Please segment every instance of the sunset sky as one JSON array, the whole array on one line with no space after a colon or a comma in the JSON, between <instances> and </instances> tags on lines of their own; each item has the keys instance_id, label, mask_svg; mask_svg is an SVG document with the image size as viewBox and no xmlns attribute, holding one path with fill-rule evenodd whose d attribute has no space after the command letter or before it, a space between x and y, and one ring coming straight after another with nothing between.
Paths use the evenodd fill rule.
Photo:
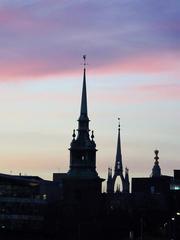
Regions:
<instances>
[{"instance_id":1,"label":"sunset sky","mask_svg":"<svg viewBox=\"0 0 180 240\"><path fill-rule=\"evenodd\" d=\"M77 127L77 120L79 116L82 83L83 63L82 55L87 53L87 72L88 106L90 122L90 128L95 131L95 139L97 146L97 169L100 176L106 177L108 166L114 167L116 150L118 118L121 117L121 133L123 165L129 167L130 177L149 176L154 163L154 150L158 147L162 174L173 174L173 169L180 168L180 4L180 0L62 0L0 0L0 164L0 172L4 173L37 175L50 180L53 172L67 172L69 165L69 153L68 149L72 138L72 130Z\"/></svg>"}]
</instances>

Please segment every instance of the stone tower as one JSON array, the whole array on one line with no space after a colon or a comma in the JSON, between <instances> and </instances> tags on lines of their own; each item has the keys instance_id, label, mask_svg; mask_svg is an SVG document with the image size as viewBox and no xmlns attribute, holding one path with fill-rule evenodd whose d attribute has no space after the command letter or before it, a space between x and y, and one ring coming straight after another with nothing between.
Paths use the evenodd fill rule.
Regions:
<instances>
[{"instance_id":1,"label":"stone tower","mask_svg":"<svg viewBox=\"0 0 180 240\"><path fill-rule=\"evenodd\" d=\"M86 88L86 56L84 55L83 83L82 90L81 102L80 111L80 115L78 119L78 124L77 135L75 130L73 130L72 140L69 148L70 154L70 158L69 171L66 173L53 173L53 179L55 182L59 182L62 187L62 193L63 197L67 204L73 204L83 207L92 211L92 208L96 208L96 202L99 198L101 193L101 187L103 179L98 176L96 169L96 144L94 140L94 132L92 131L90 135L89 124L90 121L88 115L87 93Z\"/></svg>"},{"instance_id":2,"label":"stone tower","mask_svg":"<svg viewBox=\"0 0 180 240\"><path fill-rule=\"evenodd\" d=\"M86 64L84 61L83 81L82 94L81 101L80 116L78 120L78 122L77 137L75 133L75 129L73 132L73 138L70 147L70 168L68 174L71 176L78 176L90 178L96 178L98 175L96 171L96 145L94 139L94 134L93 130L91 133L91 137L89 134L90 130L89 129L89 121L87 103L86 81ZM86 59L84 55L84 60Z\"/></svg>"}]
</instances>

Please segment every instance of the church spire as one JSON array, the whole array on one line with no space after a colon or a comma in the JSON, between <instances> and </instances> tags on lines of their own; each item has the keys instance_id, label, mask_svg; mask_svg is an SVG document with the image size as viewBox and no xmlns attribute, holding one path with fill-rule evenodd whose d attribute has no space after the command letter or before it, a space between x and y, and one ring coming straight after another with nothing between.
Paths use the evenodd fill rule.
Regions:
<instances>
[{"instance_id":1,"label":"church spire","mask_svg":"<svg viewBox=\"0 0 180 240\"><path fill-rule=\"evenodd\" d=\"M78 132L79 132L78 136L79 138L81 134L81 138L89 138L89 122L87 106L87 99L86 82L86 64L87 66L86 59L86 55L83 55L84 62L83 65L84 65L83 80L82 92L81 101L80 116L78 120L79 124L78 128Z\"/></svg>"},{"instance_id":2,"label":"church spire","mask_svg":"<svg viewBox=\"0 0 180 240\"><path fill-rule=\"evenodd\" d=\"M92 131L91 137L89 134L89 121L87 107L87 102L86 81L86 55L83 55L84 63L83 83L81 100L80 115L79 119L78 120L78 127L77 131L78 131L77 137L74 131L73 134L73 138L71 143L70 152L70 167L69 174L74 175L90 177L96 177L98 176L96 170L96 145L94 139L94 132Z\"/></svg>"},{"instance_id":3,"label":"church spire","mask_svg":"<svg viewBox=\"0 0 180 240\"><path fill-rule=\"evenodd\" d=\"M117 148L116 156L115 169L115 174L122 174L123 170L122 161L121 146L120 131L120 118L118 118L119 122L118 127L118 133Z\"/></svg>"},{"instance_id":4,"label":"church spire","mask_svg":"<svg viewBox=\"0 0 180 240\"><path fill-rule=\"evenodd\" d=\"M115 162L114 173L112 178L109 177L109 173L108 175L107 188L107 192L109 193L114 192L115 184L117 177L119 176L121 180L122 184L122 192L129 192L129 178L128 171L126 168L125 176L124 178L123 171L122 158L121 149L121 145L120 128L120 118L118 118L119 123L118 124L118 135L117 144L116 157Z\"/></svg>"},{"instance_id":5,"label":"church spire","mask_svg":"<svg viewBox=\"0 0 180 240\"><path fill-rule=\"evenodd\" d=\"M80 117L86 117L88 116L87 103L87 99L86 84L86 67L87 63L86 62L86 55L83 55L84 62L83 66L84 65L83 81L82 96L81 100L81 104Z\"/></svg>"}]
</instances>

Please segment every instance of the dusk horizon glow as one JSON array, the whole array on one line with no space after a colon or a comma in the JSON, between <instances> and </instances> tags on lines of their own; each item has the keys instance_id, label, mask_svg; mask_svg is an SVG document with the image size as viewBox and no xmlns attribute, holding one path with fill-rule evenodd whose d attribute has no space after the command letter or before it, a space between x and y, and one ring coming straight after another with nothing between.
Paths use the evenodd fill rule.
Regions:
<instances>
[{"instance_id":1,"label":"dusk horizon glow","mask_svg":"<svg viewBox=\"0 0 180 240\"><path fill-rule=\"evenodd\" d=\"M83 54L87 54L87 79L88 109L91 129L95 131L95 139L97 146L97 171L101 177L106 178L108 166L114 168L117 141L118 117L121 117L121 139L123 159L123 167L129 167L130 177L137 177L150 176L154 161L154 149L159 149L159 159L162 175L173 175L173 170L179 168L180 100L180 42L179 38L180 32L179 24L180 18L180 2L176 0L145 1L135 0L90 1L86 0L71 1L47 0L30 0L26 1L18 0L1 0L0 5L0 100L1 111L0 118L0 145L1 173L36 175L51 180L53 172L67 172L69 167L69 146L72 139L72 131L77 128L77 120L79 116L83 69Z\"/></svg>"}]
</instances>

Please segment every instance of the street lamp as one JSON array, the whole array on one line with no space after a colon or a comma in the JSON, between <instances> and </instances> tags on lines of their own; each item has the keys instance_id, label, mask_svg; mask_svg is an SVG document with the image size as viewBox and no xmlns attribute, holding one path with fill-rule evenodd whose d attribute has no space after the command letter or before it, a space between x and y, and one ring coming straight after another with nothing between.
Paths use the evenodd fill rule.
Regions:
<instances>
[{"instance_id":1,"label":"street lamp","mask_svg":"<svg viewBox=\"0 0 180 240\"><path fill-rule=\"evenodd\" d=\"M175 240L175 217L174 216L170 219L172 220L171 231L172 235L172 239L170 240Z\"/></svg>"}]
</instances>

